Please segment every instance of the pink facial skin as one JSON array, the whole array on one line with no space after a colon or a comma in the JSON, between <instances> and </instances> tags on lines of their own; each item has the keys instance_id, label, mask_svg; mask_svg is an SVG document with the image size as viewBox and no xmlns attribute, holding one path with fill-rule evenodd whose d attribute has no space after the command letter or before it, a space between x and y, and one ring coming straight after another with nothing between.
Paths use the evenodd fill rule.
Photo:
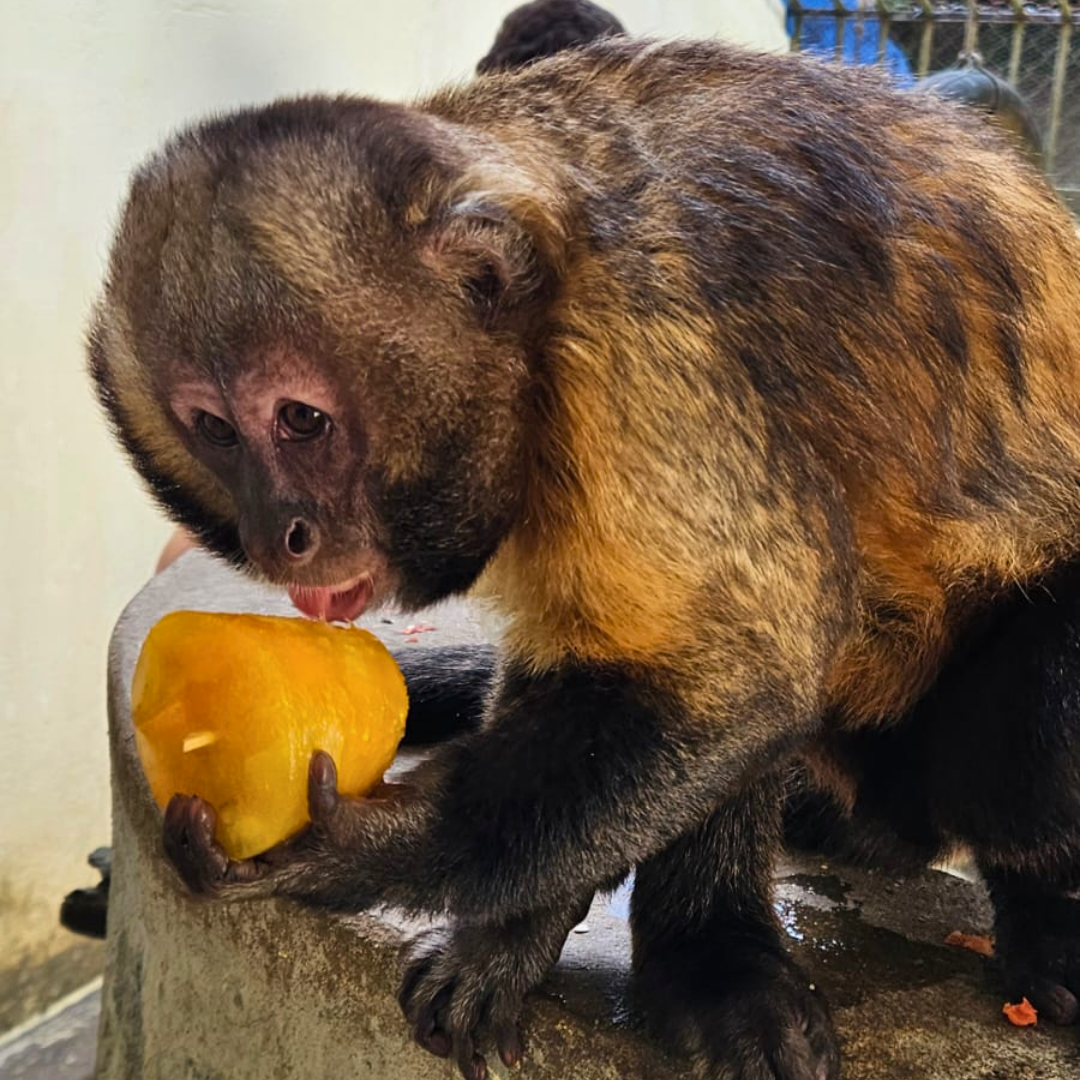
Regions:
<instances>
[{"instance_id":1,"label":"pink facial skin","mask_svg":"<svg viewBox=\"0 0 1080 1080\"><path fill-rule=\"evenodd\" d=\"M204 439L197 426L200 413L209 413L233 426L243 452L259 458L273 488L288 493L304 489L305 474L297 468L303 440L294 440L278 419L283 404L296 401L326 414L332 427L345 415L333 386L294 356L274 355L243 365L243 374L227 385L189 371L172 386L166 398L175 421L190 434L199 454L232 453L234 448L203 448ZM352 556L338 552L326 569L332 580L314 583L309 580L316 563L296 581L283 580L281 572L259 567L269 578L286 587L296 608L309 617L330 622L349 622L360 616L373 601L378 602L390 585L388 568L382 554L366 545ZM256 567L260 561L249 552Z\"/></svg>"},{"instance_id":2,"label":"pink facial skin","mask_svg":"<svg viewBox=\"0 0 1080 1080\"><path fill-rule=\"evenodd\" d=\"M176 420L190 431L199 412L206 412L230 422L244 439L255 445L263 438L273 438L279 408L289 401L301 402L332 417L340 415L338 397L329 383L294 359L271 359L246 371L229 385L220 385L209 378L191 378L176 382L168 396L169 406Z\"/></svg>"}]
</instances>

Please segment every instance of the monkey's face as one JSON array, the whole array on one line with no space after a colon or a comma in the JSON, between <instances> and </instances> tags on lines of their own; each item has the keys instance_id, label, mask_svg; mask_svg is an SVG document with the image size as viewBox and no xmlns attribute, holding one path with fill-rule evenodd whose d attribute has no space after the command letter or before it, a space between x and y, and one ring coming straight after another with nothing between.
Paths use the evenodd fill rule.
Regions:
<instances>
[{"instance_id":1,"label":"monkey's face","mask_svg":"<svg viewBox=\"0 0 1080 1080\"><path fill-rule=\"evenodd\" d=\"M373 483L368 474L374 472L367 411L355 407L346 387L333 380L307 349L280 345L249 348L232 378L207 377L183 361L167 366L159 378L157 390L169 422L187 450L228 494L239 556L271 580L288 585L298 607L309 614L330 619L351 619L368 605L377 584L389 592L397 586L387 558L387 536L378 530L372 500Z\"/></svg>"},{"instance_id":2,"label":"monkey's face","mask_svg":"<svg viewBox=\"0 0 1080 1080\"><path fill-rule=\"evenodd\" d=\"M544 296L552 285L528 230L494 194L471 191L462 165L409 113L367 103L309 100L238 115L183 134L136 177L112 254L110 275L91 336L91 367L118 434L161 504L217 552L288 588L299 608L324 618L354 618L372 600L392 596L412 607L469 587L512 526L521 500L532 351L542 335Z\"/></svg>"}]
</instances>

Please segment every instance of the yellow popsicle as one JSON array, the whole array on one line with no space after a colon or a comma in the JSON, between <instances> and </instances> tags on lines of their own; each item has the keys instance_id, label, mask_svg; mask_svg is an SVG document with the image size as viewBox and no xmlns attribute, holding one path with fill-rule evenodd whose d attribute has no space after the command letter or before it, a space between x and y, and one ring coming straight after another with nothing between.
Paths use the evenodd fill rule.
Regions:
<instances>
[{"instance_id":1,"label":"yellow popsicle","mask_svg":"<svg viewBox=\"0 0 1080 1080\"><path fill-rule=\"evenodd\" d=\"M168 614L150 631L139 657L132 686L132 705L137 749L156 801L163 809L175 793L198 795L213 805L218 815L217 838L232 858L248 858L287 838L307 823L307 769L315 749L329 751L337 765L340 791L363 796L372 790L392 762L404 731L408 701L403 677L388 650L371 633L301 619L182 611Z\"/></svg>"}]
</instances>

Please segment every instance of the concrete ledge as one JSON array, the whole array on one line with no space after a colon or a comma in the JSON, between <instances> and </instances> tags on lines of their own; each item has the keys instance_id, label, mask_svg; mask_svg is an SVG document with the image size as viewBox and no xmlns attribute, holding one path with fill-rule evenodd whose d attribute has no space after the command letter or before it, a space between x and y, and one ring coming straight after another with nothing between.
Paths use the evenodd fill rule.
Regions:
<instances>
[{"instance_id":1,"label":"concrete ledge","mask_svg":"<svg viewBox=\"0 0 1080 1080\"><path fill-rule=\"evenodd\" d=\"M397 951L413 927L388 913L343 920L283 902L198 903L183 891L160 851L160 820L135 755L128 696L133 667L145 633L164 613L179 608L286 613L282 600L201 555L192 552L147 586L128 608L114 633L109 660L114 859L97 1080L413 1080L454 1077L455 1071L412 1045L396 1005ZM977 887L936 872L904 882L817 865L788 868L778 883L778 905L798 956L830 997L846 1054L846 1080L1064 1080L1080 1076L1080 1048L1076 1032L1011 1028L1004 1020L983 958L941 945L948 931L986 929L989 912ZM529 1001L526 1017L527 1061L512 1072L489 1058L492 1075L535 1080L656 1080L686 1076L685 1067L654 1047L634 1029L626 999L629 949L626 891L594 905L586 932L572 934L555 973ZM478 639L483 629L464 606L449 606L429 615L439 629L413 648ZM375 618L367 626L397 648L406 619L389 625Z\"/></svg>"}]
</instances>

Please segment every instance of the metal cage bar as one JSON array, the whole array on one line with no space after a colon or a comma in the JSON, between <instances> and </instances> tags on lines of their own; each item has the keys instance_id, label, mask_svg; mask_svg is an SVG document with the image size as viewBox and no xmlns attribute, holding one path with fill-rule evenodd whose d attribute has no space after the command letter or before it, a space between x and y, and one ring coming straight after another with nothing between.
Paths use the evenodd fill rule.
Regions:
<instances>
[{"instance_id":1,"label":"metal cage bar","mask_svg":"<svg viewBox=\"0 0 1080 1080\"><path fill-rule=\"evenodd\" d=\"M832 13L816 8L807 10L799 0L790 0L789 9L791 15L797 18L806 15L822 17L849 18L864 15L869 8L880 18L896 22L931 20L942 22L962 22L976 17L980 23L1007 22L1041 23L1080 22L1080 4L1069 0L1056 0L1033 8L1023 0L1009 0L1009 9L983 7L975 0L968 0L964 9L958 9L956 4L936 3L932 0L917 0L907 10L899 9L887 0L874 0L873 5L855 10L847 7L843 0L833 0Z\"/></svg>"},{"instance_id":2,"label":"metal cage bar","mask_svg":"<svg viewBox=\"0 0 1080 1080\"><path fill-rule=\"evenodd\" d=\"M1008 81L1015 86L1018 82L1023 52L1024 33L1026 24L1023 20L1017 20L1013 26L1010 50L1010 58L1008 70Z\"/></svg>"},{"instance_id":3,"label":"metal cage bar","mask_svg":"<svg viewBox=\"0 0 1080 1080\"><path fill-rule=\"evenodd\" d=\"M1080 56L1073 44L1080 21L1080 0L1044 0L1036 5L1028 0L1014 0L991 7L981 0L942 2L938 0L862 0L857 4L837 0L810 8L798 0L789 0L788 11L792 50L815 47L843 63L852 49L863 61L891 67L891 31L906 51L911 76L921 79L953 61L957 54L952 51L954 40L961 56L977 58L986 49L986 62L999 71L1014 88L1022 88L1042 137L1042 164L1063 198L1080 218ZM820 38L816 27L820 20L836 23L835 39ZM865 38L873 30L877 41Z\"/></svg>"},{"instance_id":4,"label":"metal cage bar","mask_svg":"<svg viewBox=\"0 0 1080 1080\"><path fill-rule=\"evenodd\" d=\"M1062 24L1058 40L1058 48L1055 61L1050 111L1050 122L1045 155L1047 173L1053 173L1057 152L1065 84L1068 71L1068 63L1073 23L1069 21Z\"/></svg>"},{"instance_id":5,"label":"metal cage bar","mask_svg":"<svg viewBox=\"0 0 1080 1080\"><path fill-rule=\"evenodd\" d=\"M929 72L932 59L932 50L935 27L934 21L928 19L923 25L921 31L919 52L917 66L917 77L924 78Z\"/></svg>"},{"instance_id":6,"label":"metal cage bar","mask_svg":"<svg viewBox=\"0 0 1080 1080\"><path fill-rule=\"evenodd\" d=\"M976 0L968 0L968 16L965 26L963 52L964 57L971 57L977 54L980 23L978 17L978 6Z\"/></svg>"}]
</instances>

